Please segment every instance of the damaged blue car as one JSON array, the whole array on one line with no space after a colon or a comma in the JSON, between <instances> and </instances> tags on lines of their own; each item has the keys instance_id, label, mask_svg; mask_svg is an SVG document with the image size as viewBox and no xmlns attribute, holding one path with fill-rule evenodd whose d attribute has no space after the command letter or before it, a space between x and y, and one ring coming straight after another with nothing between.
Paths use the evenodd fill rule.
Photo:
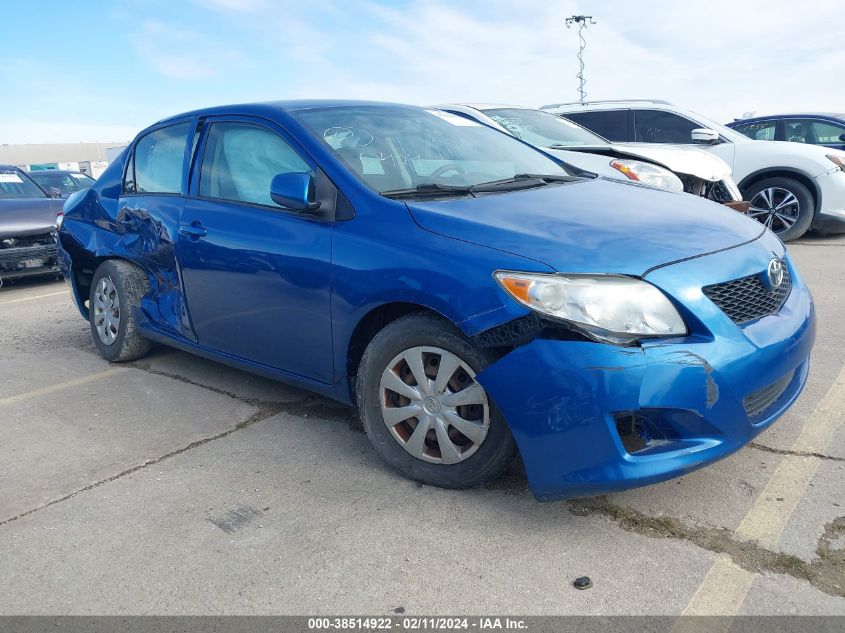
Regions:
<instances>
[{"instance_id":1,"label":"damaged blue car","mask_svg":"<svg viewBox=\"0 0 845 633\"><path fill-rule=\"evenodd\" d=\"M806 381L815 331L813 300L781 241L762 225L722 206L693 196L595 177L480 123L437 110L371 102L295 101L208 108L160 121L142 132L91 188L70 196L58 235L60 264L99 352L112 362L139 359L155 341L317 392L358 408L363 427L380 457L406 477L450 489L476 486L498 477L520 454L534 495L542 500L594 494L653 483L693 471L736 451L778 418L798 396Z\"/></svg>"}]
</instances>

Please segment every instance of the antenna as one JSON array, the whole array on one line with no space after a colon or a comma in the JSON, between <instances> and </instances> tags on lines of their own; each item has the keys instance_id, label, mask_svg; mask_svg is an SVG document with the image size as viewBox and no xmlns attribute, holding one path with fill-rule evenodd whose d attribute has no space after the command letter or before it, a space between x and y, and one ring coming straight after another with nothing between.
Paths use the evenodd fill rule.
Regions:
<instances>
[{"instance_id":1,"label":"antenna","mask_svg":"<svg viewBox=\"0 0 845 633\"><path fill-rule=\"evenodd\" d=\"M585 87L586 81L584 77L584 72L585 66L583 58L583 53L586 47L586 41L582 33L585 28L596 23L592 16L584 15L574 15L565 19L566 28L569 29L574 24L578 24L578 33L580 41L579 51L577 57L579 64L579 71L576 76L579 81L580 104L584 104L586 95Z\"/></svg>"}]
</instances>

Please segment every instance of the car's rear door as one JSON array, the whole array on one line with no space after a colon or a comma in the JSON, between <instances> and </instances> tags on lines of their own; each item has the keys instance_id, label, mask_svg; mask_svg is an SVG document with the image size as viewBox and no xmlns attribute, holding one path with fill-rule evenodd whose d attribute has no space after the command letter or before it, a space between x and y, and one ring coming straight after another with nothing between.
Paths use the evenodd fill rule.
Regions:
<instances>
[{"instance_id":1,"label":"car's rear door","mask_svg":"<svg viewBox=\"0 0 845 633\"><path fill-rule=\"evenodd\" d=\"M249 117L222 116L205 119L191 178L191 195L182 213L176 250L191 319L200 344L219 352L324 383L331 382L333 373L330 310L330 269L332 222L281 208L270 199L270 182L277 173L320 171L293 138L273 123Z\"/></svg>"},{"instance_id":2,"label":"car's rear door","mask_svg":"<svg viewBox=\"0 0 845 633\"><path fill-rule=\"evenodd\" d=\"M122 237L126 257L135 261L152 274L156 281L154 296L155 307L151 316L156 323L190 339L194 337L186 316L174 251L174 242L187 191L187 172L196 120L188 117L166 122L145 132L136 139L130 148L119 198L115 229Z\"/></svg>"}]
</instances>

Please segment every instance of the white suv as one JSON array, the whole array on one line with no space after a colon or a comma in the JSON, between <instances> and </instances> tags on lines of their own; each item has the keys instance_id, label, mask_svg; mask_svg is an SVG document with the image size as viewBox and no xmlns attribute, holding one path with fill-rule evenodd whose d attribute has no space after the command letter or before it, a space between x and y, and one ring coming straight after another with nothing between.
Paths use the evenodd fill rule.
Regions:
<instances>
[{"instance_id":1,"label":"white suv","mask_svg":"<svg viewBox=\"0 0 845 633\"><path fill-rule=\"evenodd\" d=\"M615 142L688 144L707 149L727 161L733 167L733 175L745 199L751 202L750 215L770 228L786 241L798 238L811 228L823 233L845 232L845 151L787 142L752 140L738 132L691 111L658 100L630 100L546 105L542 109L565 117Z\"/></svg>"}]
</instances>

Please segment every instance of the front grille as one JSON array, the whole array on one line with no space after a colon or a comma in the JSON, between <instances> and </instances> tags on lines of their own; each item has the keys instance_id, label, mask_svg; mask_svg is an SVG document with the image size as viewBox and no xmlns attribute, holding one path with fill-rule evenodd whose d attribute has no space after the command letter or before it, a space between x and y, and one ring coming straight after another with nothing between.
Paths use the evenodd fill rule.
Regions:
<instances>
[{"instance_id":1,"label":"front grille","mask_svg":"<svg viewBox=\"0 0 845 633\"><path fill-rule=\"evenodd\" d=\"M784 276L781 285L774 289L769 288L762 282L764 273L750 276L718 284L706 286L702 289L703 293L731 318L735 323L740 324L775 313L780 309L791 291L792 285L788 268L784 265Z\"/></svg>"},{"instance_id":2,"label":"front grille","mask_svg":"<svg viewBox=\"0 0 845 633\"><path fill-rule=\"evenodd\" d=\"M762 413L778 400L790 383L794 375L794 371L775 382L749 394L743 400L743 405L748 416L753 417Z\"/></svg>"}]
</instances>

